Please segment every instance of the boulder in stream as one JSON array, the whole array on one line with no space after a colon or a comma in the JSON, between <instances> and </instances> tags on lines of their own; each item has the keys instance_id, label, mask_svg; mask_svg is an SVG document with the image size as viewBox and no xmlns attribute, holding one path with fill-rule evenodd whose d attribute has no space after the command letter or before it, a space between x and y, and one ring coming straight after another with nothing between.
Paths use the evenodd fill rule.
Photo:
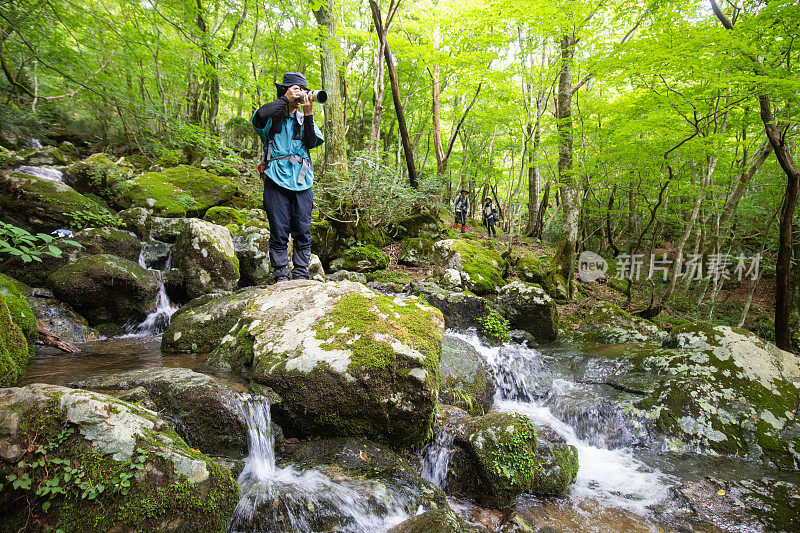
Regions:
<instances>
[{"instance_id":1,"label":"boulder in stream","mask_svg":"<svg viewBox=\"0 0 800 533\"><path fill-rule=\"evenodd\" d=\"M578 330L583 336L587 340L604 344L613 344L655 341L660 343L666 338L666 334L659 329L655 324L625 311L618 306L607 302L598 302L584 319Z\"/></svg>"},{"instance_id":2,"label":"boulder in stream","mask_svg":"<svg viewBox=\"0 0 800 533\"><path fill-rule=\"evenodd\" d=\"M344 281L335 283L295 280L257 290L246 302L238 320L209 358L208 363L271 387L284 400L275 408L274 417L289 435L305 436L314 435L362 436L403 449L422 443L429 433L439 389L439 364L444 326L441 314L416 298L392 298L376 293L360 284Z\"/></svg>"},{"instance_id":3,"label":"boulder in stream","mask_svg":"<svg viewBox=\"0 0 800 533\"><path fill-rule=\"evenodd\" d=\"M232 290L236 288L239 277L239 262L235 252L233 240L229 230L224 227L197 219L189 219L185 224L176 241L173 253L173 266L183 274L183 290L189 300L209 293Z\"/></svg>"},{"instance_id":4,"label":"boulder in stream","mask_svg":"<svg viewBox=\"0 0 800 533\"><path fill-rule=\"evenodd\" d=\"M4 482L0 491L0 513L3 517L3 529L10 531L25 530L35 520L36 527L42 530L87 531L197 531L224 532L238 500L239 488L229 471L185 443L157 413L103 394L35 383L23 388L0 389L0 474Z\"/></svg>"},{"instance_id":5,"label":"boulder in stream","mask_svg":"<svg viewBox=\"0 0 800 533\"><path fill-rule=\"evenodd\" d=\"M139 322L154 308L159 285L155 274L132 261L108 254L81 257L73 263L64 266L49 276L48 284L58 298L67 303L89 320L90 324L95 325L107 323L121 325L131 322Z\"/></svg>"},{"instance_id":6,"label":"boulder in stream","mask_svg":"<svg viewBox=\"0 0 800 533\"><path fill-rule=\"evenodd\" d=\"M472 414L484 414L492 405L496 387L494 377L490 367L480 353L468 343L456 337L445 335L443 343L441 361L441 368L442 382L440 394L440 401L464 409Z\"/></svg>"},{"instance_id":7,"label":"boulder in stream","mask_svg":"<svg viewBox=\"0 0 800 533\"><path fill-rule=\"evenodd\" d=\"M415 516L390 529L387 533L467 533L472 531L461 516L451 509L435 509Z\"/></svg>"},{"instance_id":8,"label":"boulder in stream","mask_svg":"<svg viewBox=\"0 0 800 533\"><path fill-rule=\"evenodd\" d=\"M76 190L84 194L90 193L108 200L112 198L111 191L116 184L132 177L132 171L128 168L115 164L108 155L101 153L96 153L83 160L70 166L64 173L64 182L71 186Z\"/></svg>"},{"instance_id":9,"label":"boulder in stream","mask_svg":"<svg viewBox=\"0 0 800 533\"><path fill-rule=\"evenodd\" d=\"M436 284L427 282L417 283L412 281L410 289L411 293L424 298L430 305L440 310L443 313L446 329L465 329L479 325L477 319L487 316L491 310L489 305L485 299L466 292L456 292L444 290Z\"/></svg>"},{"instance_id":10,"label":"boulder in stream","mask_svg":"<svg viewBox=\"0 0 800 533\"><path fill-rule=\"evenodd\" d=\"M508 319L511 327L523 330L533 335L537 342L542 343L555 341L558 331L558 312L555 302L539 285L518 281L514 281L499 289L498 303L501 314Z\"/></svg>"},{"instance_id":11,"label":"boulder in stream","mask_svg":"<svg viewBox=\"0 0 800 533\"><path fill-rule=\"evenodd\" d=\"M0 292L0 386L14 385L24 372L32 351L20 327L15 324L6 301L6 297Z\"/></svg>"}]
</instances>

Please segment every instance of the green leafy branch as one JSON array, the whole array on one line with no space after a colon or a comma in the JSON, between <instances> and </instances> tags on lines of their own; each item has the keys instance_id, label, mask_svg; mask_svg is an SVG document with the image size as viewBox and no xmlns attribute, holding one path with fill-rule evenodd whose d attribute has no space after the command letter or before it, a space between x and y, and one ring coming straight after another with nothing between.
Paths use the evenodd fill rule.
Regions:
<instances>
[{"instance_id":1,"label":"green leafy branch","mask_svg":"<svg viewBox=\"0 0 800 533\"><path fill-rule=\"evenodd\" d=\"M61 257L63 252L55 243L66 244L81 248L81 244L75 241L42 233L32 234L26 230L5 222L0 222L0 263L12 258L18 258L25 263L29 263L33 261L42 262L42 256Z\"/></svg>"}]
</instances>

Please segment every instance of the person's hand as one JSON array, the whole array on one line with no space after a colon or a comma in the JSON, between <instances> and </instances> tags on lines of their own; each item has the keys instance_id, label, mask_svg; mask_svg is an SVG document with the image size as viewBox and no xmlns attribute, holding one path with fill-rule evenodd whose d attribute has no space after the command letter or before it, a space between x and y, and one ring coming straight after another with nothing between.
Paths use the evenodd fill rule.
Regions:
<instances>
[{"instance_id":1,"label":"person's hand","mask_svg":"<svg viewBox=\"0 0 800 533\"><path fill-rule=\"evenodd\" d=\"M295 100L302 99L304 95L304 91L297 85L293 85L287 89L285 95L289 103L293 103Z\"/></svg>"},{"instance_id":2,"label":"person's hand","mask_svg":"<svg viewBox=\"0 0 800 533\"><path fill-rule=\"evenodd\" d=\"M301 102L302 107L304 115L308 116L313 114L313 100L311 92L305 93Z\"/></svg>"}]
</instances>

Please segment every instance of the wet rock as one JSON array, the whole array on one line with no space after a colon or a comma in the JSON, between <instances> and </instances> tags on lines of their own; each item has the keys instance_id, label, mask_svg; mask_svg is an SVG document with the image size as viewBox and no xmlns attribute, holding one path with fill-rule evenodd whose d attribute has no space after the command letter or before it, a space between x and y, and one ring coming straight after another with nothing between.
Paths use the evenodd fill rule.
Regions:
<instances>
[{"instance_id":1,"label":"wet rock","mask_svg":"<svg viewBox=\"0 0 800 533\"><path fill-rule=\"evenodd\" d=\"M84 211L102 213L107 210L95 201L79 193L64 183L36 177L18 172L11 172L7 174L0 174L0 210L3 214L3 220L35 232L49 233L57 229L70 227L72 223L69 213Z\"/></svg>"},{"instance_id":2,"label":"wet rock","mask_svg":"<svg viewBox=\"0 0 800 533\"><path fill-rule=\"evenodd\" d=\"M238 321L249 300L258 293L258 289L252 288L246 288L231 294L218 296L212 295L205 295L195 299L180 307L178 311L172 316L170 324L163 334L161 342L162 350L169 352L189 352L193 351L208 352L218 347L222 339Z\"/></svg>"},{"instance_id":3,"label":"wet rock","mask_svg":"<svg viewBox=\"0 0 800 533\"><path fill-rule=\"evenodd\" d=\"M188 298L192 299L208 293L234 290L239 279L239 262L236 256L231 235L227 229L201 220L190 219L185 224L175 243L173 254L173 265L183 273L183 290Z\"/></svg>"},{"instance_id":4,"label":"wet rock","mask_svg":"<svg viewBox=\"0 0 800 533\"><path fill-rule=\"evenodd\" d=\"M341 257L331 262L331 269L334 271L342 269L364 273L385 269L388 265L388 258L381 250L372 245L366 245L347 249Z\"/></svg>"},{"instance_id":5,"label":"wet rock","mask_svg":"<svg viewBox=\"0 0 800 533\"><path fill-rule=\"evenodd\" d=\"M38 340L38 333L35 313L31 308L26 298L27 294L31 293L31 289L13 278L0 274L0 296L2 296L7 307L12 321L20 329L32 351L34 343Z\"/></svg>"},{"instance_id":6,"label":"wet rock","mask_svg":"<svg viewBox=\"0 0 800 533\"><path fill-rule=\"evenodd\" d=\"M282 397L282 403L275 408L274 419L291 435L329 435L362 436L400 448L409 447L424 441L431 424L438 391L439 361L444 324L439 313L414 298L390 298L376 293L359 284L346 281L331 283L297 280L259 289L248 301L237 322L209 358L209 363L269 386Z\"/></svg>"},{"instance_id":7,"label":"wet rock","mask_svg":"<svg viewBox=\"0 0 800 533\"><path fill-rule=\"evenodd\" d=\"M121 211L117 214L123 221L127 230L133 233L142 241L148 241L150 238L150 234L153 223L151 213L147 209L139 207L134 207Z\"/></svg>"},{"instance_id":8,"label":"wet rock","mask_svg":"<svg viewBox=\"0 0 800 533\"><path fill-rule=\"evenodd\" d=\"M46 289L34 289L27 298L30 305L38 321L42 322L48 330L57 336L73 343L81 343L93 340L97 340L100 336L96 329L89 326L88 321L77 313L68 305L58 300L52 292Z\"/></svg>"},{"instance_id":9,"label":"wet rock","mask_svg":"<svg viewBox=\"0 0 800 533\"><path fill-rule=\"evenodd\" d=\"M800 424L797 419L797 399L800 392L800 356L781 350L743 329L703 324L691 324L674 328L666 345L678 348L647 360L648 364L667 378L646 398L636 405L652 421L653 429L672 438L670 446L679 449L698 447L724 454L743 455L751 459L764 460L782 468L797 468L800 464Z\"/></svg>"},{"instance_id":10,"label":"wet rock","mask_svg":"<svg viewBox=\"0 0 800 533\"><path fill-rule=\"evenodd\" d=\"M434 259L433 254L433 241L425 238L410 238L402 240L401 251L398 259L398 263L413 266L424 266L433 264Z\"/></svg>"},{"instance_id":11,"label":"wet rock","mask_svg":"<svg viewBox=\"0 0 800 533\"><path fill-rule=\"evenodd\" d=\"M558 331L558 313L555 302L539 285L518 281L514 281L501 289L497 301L501 314L508 319L511 327L521 329L530 333L540 344L555 341Z\"/></svg>"},{"instance_id":12,"label":"wet rock","mask_svg":"<svg viewBox=\"0 0 800 533\"><path fill-rule=\"evenodd\" d=\"M476 242L463 239L451 239L436 242L433 247L434 263L444 269L454 269L460 272L465 288L479 295L496 294L505 283L503 278L508 268L508 263L484 241Z\"/></svg>"},{"instance_id":13,"label":"wet rock","mask_svg":"<svg viewBox=\"0 0 800 533\"><path fill-rule=\"evenodd\" d=\"M644 342L652 340L660 343L666 335L654 324L644 319L634 316L615 305L607 302L601 302L594 306L581 324L578 330L586 340L606 344Z\"/></svg>"},{"instance_id":14,"label":"wet rock","mask_svg":"<svg viewBox=\"0 0 800 533\"><path fill-rule=\"evenodd\" d=\"M31 166L54 166L66 164L69 160L69 158L59 151L59 149L53 146L45 146L38 149L35 149L24 154L24 164Z\"/></svg>"},{"instance_id":15,"label":"wet rock","mask_svg":"<svg viewBox=\"0 0 800 533\"><path fill-rule=\"evenodd\" d=\"M173 245L159 241L152 240L142 243L140 257L145 266L150 269L164 271L170 262Z\"/></svg>"},{"instance_id":16,"label":"wet rock","mask_svg":"<svg viewBox=\"0 0 800 533\"><path fill-rule=\"evenodd\" d=\"M171 422L176 431L188 444L206 454L240 458L247 456L248 444L247 429L241 415L241 404L234 390L209 376L186 369L161 367L145 369L115 374L110 376L81 381L70 385L78 388L99 391L119 391L143 388L159 413Z\"/></svg>"},{"instance_id":17,"label":"wet rock","mask_svg":"<svg viewBox=\"0 0 800 533\"><path fill-rule=\"evenodd\" d=\"M269 281L271 270L269 256L269 230L261 228L247 228L234 238L234 249L239 262L240 276L239 285L243 287L258 285L265 285Z\"/></svg>"},{"instance_id":18,"label":"wet rock","mask_svg":"<svg viewBox=\"0 0 800 533\"><path fill-rule=\"evenodd\" d=\"M365 284L367 283L367 277L362 273L358 272L354 272L347 270L340 270L326 275L326 280L334 282L345 280L358 283Z\"/></svg>"},{"instance_id":19,"label":"wet rock","mask_svg":"<svg viewBox=\"0 0 800 533\"><path fill-rule=\"evenodd\" d=\"M478 326L477 319L487 316L490 312L490 308L485 299L468 293L447 291L432 283L420 283L412 282L410 289L411 293L422 297L432 306L440 310L443 314L447 329L465 329Z\"/></svg>"},{"instance_id":20,"label":"wet rock","mask_svg":"<svg viewBox=\"0 0 800 533\"><path fill-rule=\"evenodd\" d=\"M471 531L462 517L452 510L448 509L437 509L428 511L407 520L389 530L388 533L466 533Z\"/></svg>"},{"instance_id":21,"label":"wet rock","mask_svg":"<svg viewBox=\"0 0 800 533\"><path fill-rule=\"evenodd\" d=\"M181 233L191 220L196 220L198 219L154 217L151 218L151 237L159 241L174 244Z\"/></svg>"},{"instance_id":22,"label":"wet rock","mask_svg":"<svg viewBox=\"0 0 800 533\"><path fill-rule=\"evenodd\" d=\"M132 321L138 323L154 308L156 296L159 288L156 276L136 263L113 255L101 254L81 257L73 263L63 266L48 277L48 284L59 300L64 301L89 320L92 325L107 323L122 325Z\"/></svg>"},{"instance_id":23,"label":"wet rock","mask_svg":"<svg viewBox=\"0 0 800 533\"><path fill-rule=\"evenodd\" d=\"M13 320L6 301L6 297L0 292L0 385L7 386L15 384L23 374L31 353L30 347L21 329ZM3 455L2 441L0 441L0 455Z\"/></svg>"},{"instance_id":24,"label":"wet rock","mask_svg":"<svg viewBox=\"0 0 800 533\"><path fill-rule=\"evenodd\" d=\"M186 444L157 413L103 394L47 385L36 384L22 388L0 389L0 476L31 479L30 485L17 487L5 482L0 493L0 512L9 531L23 529L33 513L37 518L37 524L44 528L70 530L76 524L91 524L93 530L224 531L238 499L239 489L230 472ZM54 492L49 499L33 497L36 488L56 479L63 493Z\"/></svg>"},{"instance_id":25,"label":"wet rock","mask_svg":"<svg viewBox=\"0 0 800 533\"><path fill-rule=\"evenodd\" d=\"M441 361L441 368L442 384L440 394L440 401L464 409L472 414L483 414L492 406L495 389L495 382L491 369L483 357L470 344L455 337L445 335L443 343Z\"/></svg>"}]
</instances>

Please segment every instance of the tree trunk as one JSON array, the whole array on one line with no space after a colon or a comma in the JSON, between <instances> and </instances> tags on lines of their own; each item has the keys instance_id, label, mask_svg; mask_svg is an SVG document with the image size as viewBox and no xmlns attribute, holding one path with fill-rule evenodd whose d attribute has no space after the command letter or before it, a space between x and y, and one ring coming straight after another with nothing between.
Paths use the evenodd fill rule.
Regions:
<instances>
[{"instance_id":1,"label":"tree trunk","mask_svg":"<svg viewBox=\"0 0 800 533\"><path fill-rule=\"evenodd\" d=\"M327 35L322 35L321 50L321 68L322 88L328 93L328 101L324 104L325 114L324 132L325 144L323 174L326 178L336 180L344 178L348 172L346 132L345 104L339 70L337 34L336 4L335 0L328 0L326 5L322 5L314 14L319 26L325 28Z\"/></svg>"},{"instance_id":2,"label":"tree trunk","mask_svg":"<svg viewBox=\"0 0 800 533\"><path fill-rule=\"evenodd\" d=\"M438 65L434 65L432 73L432 116L435 154L437 163L437 174L440 175L444 174L446 170L446 165L442 143L441 134L440 111L439 82L439 69Z\"/></svg>"}]
</instances>

